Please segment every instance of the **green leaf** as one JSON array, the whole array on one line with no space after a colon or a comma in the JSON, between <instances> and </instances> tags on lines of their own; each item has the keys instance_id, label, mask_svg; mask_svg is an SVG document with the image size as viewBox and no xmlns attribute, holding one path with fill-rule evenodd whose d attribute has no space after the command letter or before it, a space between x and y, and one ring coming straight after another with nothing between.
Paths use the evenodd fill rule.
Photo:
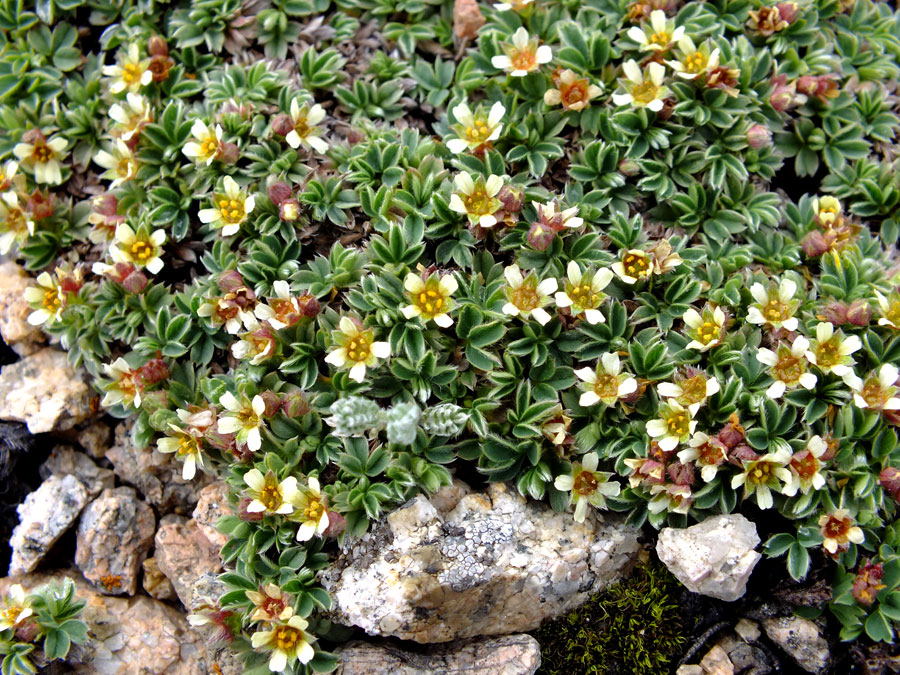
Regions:
<instances>
[{"instance_id":1,"label":"green leaf","mask_svg":"<svg viewBox=\"0 0 900 675\"><path fill-rule=\"evenodd\" d=\"M894 637L894 632L889 619L883 614L879 608L869 616L865 623L865 632L873 641L891 643Z\"/></svg>"}]
</instances>

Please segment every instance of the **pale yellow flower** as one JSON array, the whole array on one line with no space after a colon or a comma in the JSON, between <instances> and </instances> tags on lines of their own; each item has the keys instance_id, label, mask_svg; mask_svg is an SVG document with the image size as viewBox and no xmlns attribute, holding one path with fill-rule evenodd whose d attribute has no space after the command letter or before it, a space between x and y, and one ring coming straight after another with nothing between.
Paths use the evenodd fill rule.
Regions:
<instances>
[{"instance_id":1,"label":"pale yellow flower","mask_svg":"<svg viewBox=\"0 0 900 675\"><path fill-rule=\"evenodd\" d=\"M296 491L292 497L293 513L289 519L301 523L295 538L300 541L307 541L315 535L322 535L328 526L329 520L325 500L321 493L319 481L314 477L308 477L307 486Z\"/></svg>"},{"instance_id":2,"label":"pale yellow flower","mask_svg":"<svg viewBox=\"0 0 900 675\"><path fill-rule=\"evenodd\" d=\"M246 195L231 176L226 176L223 181L224 187L224 193L215 193L213 197L214 208L201 209L197 214L201 222L209 224L220 229L223 236L230 236L239 232L242 223L246 221L249 214L253 211L255 204L255 199L253 195Z\"/></svg>"},{"instance_id":3,"label":"pale yellow flower","mask_svg":"<svg viewBox=\"0 0 900 675\"><path fill-rule=\"evenodd\" d=\"M138 162L133 152L122 139L116 141L112 148L112 152L101 150L97 152L94 161L103 168L107 169L99 178L106 180L111 180L110 189L114 189L123 183L131 180L136 176L138 168Z\"/></svg>"},{"instance_id":4,"label":"pale yellow flower","mask_svg":"<svg viewBox=\"0 0 900 675\"><path fill-rule=\"evenodd\" d=\"M272 652L268 665L269 669L274 672L284 672L290 663L297 661L305 665L316 655L311 643L316 639L306 632L309 622L298 616L293 616L286 622L272 624L270 630L254 632L251 638L251 644L254 649L263 649Z\"/></svg>"},{"instance_id":5,"label":"pale yellow flower","mask_svg":"<svg viewBox=\"0 0 900 675\"><path fill-rule=\"evenodd\" d=\"M149 85L154 77L149 67L150 59L141 60L139 46L134 42L125 50L120 48L116 65L103 66L102 75L112 78L109 90L111 94L117 94L127 90L135 93L143 86Z\"/></svg>"},{"instance_id":6,"label":"pale yellow flower","mask_svg":"<svg viewBox=\"0 0 900 675\"><path fill-rule=\"evenodd\" d=\"M161 257L163 251L162 247L166 240L166 234L162 229L158 229L151 233L143 226L136 232L128 225L122 222L116 229L114 241L109 250L110 256L114 262L130 263L139 268L143 268L153 274L159 273L164 264Z\"/></svg>"},{"instance_id":7,"label":"pale yellow flower","mask_svg":"<svg viewBox=\"0 0 900 675\"><path fill-rule=\"evenodd\" d=\"M270 515L290 515L294 510L293 502L297 496L297 481L295 477L290 476L279 482L275 474L270 470L264 475L258 469L253 468L244 475L244 481L249 488L247 492L251 499L245 510L250 513L264 513Z\"/></svg>"},{"instance_id":8,"label":"pale yellow flower","mask_svg":"<svg viewBox=\"0 0 900 675\"><path fill-rule=\"evenodd\" d=\"M452 307L451 294L457 290L458 284L453 274L438 275L433 273L424 281L420 275L412 272L407 275L403 286L409 294L410 304L401 308L401 312L405 318L409 319L418 316L425 322L432 319L440 327L446 328L453 324L453 320L448 313Z\"/></svg>"},{"instance_id":9,"label":"pale yellow flower","mask_svg":"<svg viewBox=\"0 0 900 675\"><path fill-rule=\"evenodd\" d=\"M620 84L626 92L614 94L612 98L615 105L620 106L631 104L636 107L647 107L650 111L659 112L663 108L664 100L670 91L664 86L665 72L664 65L654 62L649 63L644 72L635 60L628 60L622 64L625 80L620 79Z\"/></svg>"},{"instance_id":10,"label":"pale yellow flower","mask_svg":"<svg viewBox=\"0 0 900 675\"><path fill-rule=\"evenodd\" d=\"M41 135L32 142L21 142L14 146L13 153L20 161L22 166L31 170L37 183L52 185L58 185L62 183L61 161L65 159L68 143L65 139L58 137L45 138Z\"/></svg>"},{"instance_id":11,"label":"pale yellow flower","mask_svg":"<svg viewBox=\"0 0 900 675\"><path fill-rule=\"evenodd\" d=\"M338 330L332 333L336 346L325 358L326 362L339 368L350 365L349 378L357 382L362 382L365 377L367 367L375 367L380 359L387 359L391 353L390 343L374 340L374 333L371 328L366 328L359 322L345 316L340 319Z\"/></svg>"},{"instance_id":12,"label":"pale yellow flower","mask_svg":"<svg viewBox=\"0 0 900 675\"><path fill-rule=\"evenodd\" d=\"M183 154L197 163L204 163L209 166L217 156L220 150L220 145L222 141L223 131L221 126L217 124L213 129L200 120L196 120L193 124L191 130L193 140L186 143L182 150Z\"/></svg>"},{"instance_id":13,"label":"pale yellow flower","mask_svg":"<svg viewBox=\"0 0 900 675\"><path fill-rule=\"evenodd\" d=\"M505 54L492 57L491 62L494 67L505 71L516 77L521 77L539 69L542 64L550 63L552 56L552 52L550 47L546 45L538 46L539 40L530 38L525 27L521 27L513 34L512 43L501 43Z\"/></svg>"},{"instance_id":14,"label":"pale yellow flower","mask_svg":"<svg viewBox=\"0 0 900 675\"><path fill-rule=\"evenodd\" d=\"M290 115L294 124L294 129L285 136L286 141L294 150L304 144L322 154L326 153L329 145L320 137L323 131L318 125L326 118L326 113L323 107L317 103L311 106L305 104L301 106L298 99L293 99L290 106Z\"/></svg>"}]
</instances>

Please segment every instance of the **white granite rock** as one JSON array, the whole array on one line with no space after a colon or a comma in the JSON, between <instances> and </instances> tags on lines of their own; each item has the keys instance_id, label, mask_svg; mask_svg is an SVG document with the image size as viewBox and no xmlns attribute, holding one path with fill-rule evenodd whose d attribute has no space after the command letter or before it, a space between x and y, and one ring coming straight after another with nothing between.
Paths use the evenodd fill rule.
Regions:
<instances>
[{"instance_id":1,"label":"white granite rock","mask_svg":"<svg viewBox=\"0 0 900 675\"><path fill-rule=\"evenodd\" d=\"M805 671L811 673L822 673L826 671L830 662L830 654L828 644L815 623L807 619L795 616L788 617L768 618L763 621L763 626L769 639L783 649Z\"/></svg>"},{"instance_id":2,"label":"white granite rock","mask_svg":"<svg viewBox=\"0 0 900 675\"><path fill-rule=\"evenodd\" d=\"M99 467L93 460L84 453L76 451L72 448L67 446L60 446L53 450L47 459L41 466L39 470L41 477L45 479L52 475L60 476L73 475L84 485L88 493L89 499L95 499L104 489L113 489L115 482L115 476L111 470Z\"/></svg>"},{"instance_id":3,"label":"white granite rock","mask_svg":"<svg viewBox=\"0 0 900 675\"><path fill-rule=\"evenodd\" d=\"M593 513L580 525L568 513L556 513L542 503L527 503L514 489L502 484L492 484L486 493L465 494L450 512L441 512L421 494L390 515L359 540L347 540L337 560L321 577L335 604L330 617L339 623L357 625L373 635L389 635L422 643L445 642L458 638L515 633L534 629L545 619L561 615L620 577L638 551L637 530L625 526L618 517Z\"/></svg>"},{"instance_id":4,"label":"white granite rock","mask_svg":"<svg viewBox=\"0 0 900 675\"><path fill-rule=\"evenodd\" d=\"M37 490L26 497L23 503L17 507L20 523L15 529L10 539L12 555L8 574L19 574L33 571L51 548L76 520L88 500L88 493L83 483L73 476L69 475L64 477L52 476L45 480Z\"/></svg>"},{"instance_id":5,"label":"white granite rock","mask_svg":"<svg viewBox=\"0 0 900 675\"><path fill-rule=\"evenodd\" d=\"M754 524L738 513L713 517L689 528L663 528L660 532L656 550L660 559L668 568L690 591L728 601L736 600L744 595L748 579L761 555L754 550L760 541Z\"/></svg>"},{"instance_id":6,"label":"white granite rock","mask_svg":"<svg viewBox=\"0 0 900 675\"><path fill-rule=\"evenodd\" d=\"M0 370L0 418L24 422L33 434L69 429L92 415L92 392L82 377L82 371L73 369L68 363L65 352L50 348L45 348L19 361L5 366Z\"/></svg>"}]
</instances>

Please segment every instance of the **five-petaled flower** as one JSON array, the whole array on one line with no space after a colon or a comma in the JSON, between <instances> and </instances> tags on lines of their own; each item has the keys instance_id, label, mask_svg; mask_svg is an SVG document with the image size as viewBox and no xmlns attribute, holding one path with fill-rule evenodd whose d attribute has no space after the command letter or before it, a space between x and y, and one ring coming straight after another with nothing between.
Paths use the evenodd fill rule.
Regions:
<instances>
[{"instance_id":1,"label":"five-petaled flower","mask_svg":"<svg viewBox=\"0 0 900 675\"><path fill-rule=\"evenodd\" d=\"M828 553L834 556L849 549L850 543L861 544L864 540L864 533L858 526L854 525L853 519L848 511L844 509L838 509L831 513L820 516L818 523L823 540L823 546Z\"/></svg>"},{"instance_id":2,"label":"five-petaled flower","mask_svg":"<svg viewBox=\"0 0 900 675\"><path fill-rule=\"evenodd\" d=\"M759 348L756 357L759 362L769 366L769 373L775 382L766 389L766 394L769 398L776 399L780 398L787 390L791 390L801 386L806 389L811 389L816 385L817 379L816 375L808 371L806 357L806 353L809 348L809 342L804 336L797 336L791 345L781 342L777 346L775 351L765 348Z\"/></svg>"},{"instance_id":3,"label":"five-petaled flower","mask_svg":"<svg viewBox=\"0 0 900 675\"><path fill-rule=\"evenodd\" d=\"M562 105L563 109L569 111L580 111L590 106L590 101L602 94L603 90L600 86L592 84L588 78L579 78L575 72L570 69L565 69L551 76L556 87L547 90L544 95L544 103L549 106Z\"/></svg>"},{"instance_id":4,"label":"five-petaled flower","mask_svg":"<svg viewBox=\"0 0 900 675\"><path fill-rule=\"evenodd\" d=\"M678 459L684 463L693 462L701 469L701 478L706 482L713 481L719 469L725 462L727 458L727 447L716 437L711 437L706 433L698 431L691 436L688 443L689 447L678 452Z\"/></svg>"},{"instance_id":5,"label":"five-petaled flower","mask_svg":"<svg viewBox=\"0 0 900 675\"><path fill-rule=\"evenodd\" d=\"M20 584L12 584L4 601L4 606L0 611L0 631L4 631L18 627L19 625L33 614L31 603L23 588Z\"/></svg>"},{"instance_id":6,"label":"five-petaled flower","mask_svg":"<svg viewBox=\"0 0 900 675\"><path fill-rule=\"evenodd\" d=\"M359 383L364 380L367 367L375 367L380 359L390 358L391 350L389 342L375 341L373 330L364 326L359 320L345 316L339 320L338 330L332 333L336 347L324 358L326 362L338 368L350 365L349 378Z\"/></svg>"},{"instance_id":7,"label":"five-petaled flower","mask_svg":"<svg viewBox=\"0 0 900 675\"><path fill-rule=\"evenodd\" d=\"M432 320L440 327L447 328L454 322L448 314L452 307L451 295L457 290L458 284L455 277L451 274L440 275L436 273L431 274L424 280L420 274L410 272L404 282L404 288L409 294L410 304L401 308L401 312L405 318L410 319L418 316L425 322Z\"/></svg>"},{"instance_id":8,"label":"five-petaled flower","mask_svg":"<svg viewBox=\"0 0 900 675\"><path fill-rule=\"evenodd\" d=\"M661 9L651 11L649 24L642 27L634 26L627 31L627 36L639 45L641 50L658 52L666 50L671 44L682 39L685 31L683 26L676 27L674 19L667 19L665 11Z\"/></svg>"},{"instance_id":9,"label":"five-petaled flower","mask_svg":"<svg viewBox=\"0 0 900 675\"><path fill-rule=\"evenodd\" d=\"M242 393L240 400L232 392L227 392L220 397L219 404L227 411L219 417L217 424L217 432L225 434L235 434L237 441L246 444L250 451L255 452L261 448L261 433L260 429L263 424L263 414L266 408L264 399L258 394L251 399Z\"/></svg>"},{"instance_id":10,"label":"five-petaled flower","mask_svg":"<svg viewBox=\"0 0 900 675\"><path fill-rule=\"evenodd\" d=\"M788 331L796 331L799 322L795 315L802 301L794 298L797 292L797 285L792 279L783 279L779 284L771 283L766 287L757 281L750 286L750 292L755 302L748 307L747 321L757 325L768 325L774 328L782 327Z\"/></svg>"},{"instance_id":11,"label":"five-petaled flower","mask_svg":"<svg viewBox=\"0 0 900 675\"><path fill-rule=\"evenodd\" d=\"M692 339L686 346L690 349L704 352L721 343L726 317L724 310L720 306L712 307L708 305L702 309L702 313L693 308L686 310L682 317L685 324L685 334Z\"/></svg>"},{"instance_id":12,"label":"five-petaled flower","mask_svg":"<svg viewBox=\"0 0 900 675\"><path fill-rule=\"evenodd\" d=\"M160 228L151 233L145 226L141 226L136 233L129 225L124 223L117 226L114 241L109 250L110 257L117 263L128 263L148 271L153 274L159 273L163 266L163 261L161 257L163 250L162 246L166 241L166 233Z\"/></svg>"},{"instance_id":13,"label":"five-petaled flower","mask_svg":"<svg viewBox=\"0 0 900 675\"><path fill-rule=\"evenodd\" d=\"M695 430L697 423L693 418L689 409L674 401L659 404L658 417L650 420L645 424L648 435L656 441L661 449L667 452L675 449L679 444L687 442Z\"/></svg>"},{"instance_id":14,"label":"five-petaled flower","mask_svg":"<svg viewBox=\"0 0 900 675\"><path fill-rule=\"evenodd\" d=\"M900 330L900 290L896 289L892 289L888 296L886 297L876 290L875 293L878 303L881 316L878 320L878 325L883 326L888 326L896 330Z\"/></svg>"},{"instance_id":15,"label":"five-petaled flower","mask_svg":"<svg viewBox=\"0 0 900 675\"><path fill-rule=\"evenodd\" d=\"M307 633L308 622L299 616L292 616L285 622L278 622L270 624L270 629L253 633L251 640L251 644L254 649L261 649L273 652L267 665L272 672L284 672L290 663L297 661L305 665L316 655L311 643L315 641L314 637Z\"/></svg>"},{"instance_id":16,"label":"five-petaled flower","mask_svg":"<svg viewBox=\"0 0 900 675\"><path fill-rule=\"evenodd\" d=\"M37 286L31 286L24 291L24 297L33 310L26 319L30 325L42 325L46 323L51 323L60 319L64 308L64 294L59 285L48 272L42 272L36 279Z\"/></svg>"},{"instance_id":17,"label":"five-petaled flower","mask_svg":"<svg viewBox=\"0 0 900 675\"><path fill-rule=\"evenodd\" d=\"M197 163L204 163L209 166L220 154L222 145L223 128L217 124L214 128L206 125L203 121L198 119L193 124L191 128L192 140L186 143L182 150L183 154Z\"/></svg>"},{"instance_id":18,"label":"five-petaled flower","mask_svg":"<svg viewBox=\"0 0 900 675\"><path fill-rule=\"evenodd\" d=\"M141 404L141 384L139 380L139 370L131 368L124 358L119 357L111 364L104 364L103 369L105 374L111 381L103 384L103 388L106 392L101 402L102 407L109 407L120 404L126 407L132 405L137 409Z\"/></svg>"},{"instance_id":19,"label":"five-petaled flower","mask_svg":"<svg viewBox=\"0 0 900 675\"><path fill-rule=\"evenodd\" d=\"M51 185L59 185L62 181L62 160L65 159L68 143L64 138L58 137L45 138L39 130L31 130L24 135L22 141L14 146L13 153L20 161L21 166L32 171L36 182Z\"/></svg>"},{"instance_id":20,"label":"five-petaled flower","mask_svg":"<svg viewBox=\"0 0 900 675\"><path fill-rule=\"evenodd\" d=\"M326 113L323 107L317 103L311 106L307 104L301 105L298 99L293 99L290 105L290 114L293 124L293 129L285 136L285 140L292 148L296 149L303 145L310 147L322 155L328 151L328 145L321 137L323 130L318 125L326 118Z\"/></svg>"},{"instance_id":21,"label":"five-petaled flower","mask_svg":"<svg viewBox=\"0 0 900 675\"><path fill-rule=\"evenodd\" d=\"M498 101L492 105L489 112L485 113L484 108L479 104L474 113L466 103L460 103L452 109L453 116L458 122L450 127L459 136L446 142L447 148L453 153L458 154L469 150L474 151L499 138L504 126L501 122L506 110L502 103Z\"/></svg>"},{"instance_id":22,"label":"five-petaled flower","mask_svg":"<svg viewBox=\"0 0 900 675\"><path fill-rule=\"evenodd\" d=\"M662 64L655 62L650 62L644 72L635 60L629 60L621 64L625 78L618 81L626 93L618 93L613 95L613 102L618 106L631 104L637 107L647 107L650 111L659 112L663 108L664 100L670 91L664 86L665 68Z\"/></svg>"},{"instance_id":23,"label":"five-petaled flower","mask_svg":"<svg viewBox=\"0 0 900 675\"><path fill-rule=\"evenodd\" d=\"M816 327L816 338L809 341L809 346L806 352L806 359L824 373L831 373L842 377L852 372L852 368L855 362L850 355L859 350L862 346L860 339L854 335L846 337L840 329L835 330L833 324L826 322L820 322Z\"/></svg>"},{"instance_id":24,"label":"five-petaled flower","mask_svg":"<svg viewBox=\"0 0 900 675\"><path fill-rule=\"evenodd\" d=\"M158 440L157 449L163 453L172 453L178 460L183 462L182 476L183 480L192 480L196 474L197 465L204 466L201 435L194 429L190 427L186 428L170 423L167 435ZM180 408L177 413L181 421L184 422L191 418L192 414Z\"/></svg>"},{"instance_id":25,"label":"five-petaled flower","mask_svg":"<svg viewBox=\"0 0 900 675\"><path fill-rule=\"evenodd\" d=\"M579 405L586 407L601 403L607 406L614 406L617 401L634 393L638 388L637 380L628 373L623 371L619 357L616 353L610 352L602 355L595 368L584 367L575 371L575 375L584 382L580 385L583 391L579 399Z\"/></svg>"},{"instance_id":26,"label":"five-petaled flower","mask_svg":"<svg viewBox=\"0 0 900 675\"><path fill-rule=\"evenodd\" d=\"M774 503L772 492L782 492L783 485L791 484L792 475L787 466L791 459L791 452L785 448L781 448L776 451L743 463L743 472L734 476L731 483L733 489L744 485L744 500L754 494L759 509L767 509L772 507Z\"/></svg>"},{"instance_id":27,"label":"five-petaled flower","mask_svg":"<svg viewBox=\"0 0 900 675\"><path fill-rule=\"evenodd\" d=\"M567 276L563 283L563 291L555 293L555 300L558 307L563 308L569 308L573 316L579 316L583 315L589 324L605 323L605 317L599 309L607 296L603 291L611 281L614 275L607 267L596 270L590 268L583 273L576 261L570 261L567 266Z\"/></svg>"},{"instance_id":28,"label":"five-petaled flower","mask_svg":"<svg viewBox=\"0 0 900 675\"><path fill-rule=\"evenodd\" d=\"M683 36L678 41L678 47L675 53L676 59L665 61L675 72L676 76L685 79L694 79L708 70L715 70L719 65L719 56L720 50L717 48L711 49L709 40L704 41L698 48L689 36Z\"/></svg>"},{"instance_id":29,"label":"five-petaled flower","mask_svg":"<svg viewBox=\"0 0 900 675\"><path fill-rule=\"evenodd\" d=\"M500 43L505 54L493 56L491 62L494 67L505 71L514 76L520 77L539 69L542 64L549 63L552 58L552 52L550 47L546 45L538 46L539 42L537 38L531 39L525 27L519 27L512 37L512 43Z\"/></svg>"},{"instance_id":30,"label":"five-petaled flower","mask_svg":"<svg viewBox=\"0 0 900 675\"><path fill-rule=\"evenodd\" d=\"M872 372L863 380L850 371L843 376L843 381L853 390L853 400L856 407L877 411L895 411L900 410L900 398L898 392L897 382L900 372L894 364L885 363L876 371Z\"/></svg>"},{"instance_id":31,"label":"five-petaled flower","mask_svg":"<svg viewBox=\"0 0 900 675\"><path fill-rule=\"evenodd\" d=\"M622 251L622 259L612 264L610 269L623 281L629 284L633 284L640 280L650 277L654 270L652 257L644 251L636 249Z\"/></svg>"},{"instance_id":32,"label":"five-petaled flower","mask_svg":"<svg viewBox=\"0 0 900 675\"><path fill-rule=\"evenodd\" d=\"M648 510L652 513L659 513L663 511L669 511L674 513L687 514L692 504L692 492L689 485L671 484L666 485L654 485L650 487L651 498L647 506Z\"/></svg>"},{"instance_id":33,"label":"five-petaled flower","mask_svg":"<svg viewBox=\"0 0 900 675\"><path fill-rule=\"evenodd\" d=\"M306 487L300 487L291 499L294 510L289 519L300 523L296 536L298 541L308 541L315 535L321 536L327 528L329 523L329 518L324 497L321 493L320 484L316 477L308 477Z\"/></svg>"},{"instance_id":34,"label":"five-petaled flower","mask_svg":"<svg viewBox=\"0 0 900 675\"><path fill-rule=\"evenodd\" d=\"M279 482L275 474L270 470L264 475L259 469L253 468L244 475L244 481L248 487L247 493L251 500L245 508L249 513L263 513L269 515L287 515L293 513L294 509L293 501L296 499L298 490L296 477L290 476Z\"/></svg>"},{"instance_id":35,"label":"five-petaled flower","mask_svg":"<svg viewBox=\"0 0 900 675\"><path fill-rule=\"evenodd\" d=\"M269 622L286 621L292 617L294 613L289 596L276 584L269 582L265 586L261 586L258 591L246 590L245 594L247 598L253 604L254 609L250 616L251 621Z\"/></svg>"},{"instance_id":36,"label":"five-petaled flower","mask_svg":"<svg viewBox=\"0 0 900 675\"><path fill-rule=\"evenodd\" d=\"M111 148L111 152L104 150L99 150L94 158L95 162L106 170L99 178L106 180L112 180L109 189L114 189L123 183L131 180L136 176L138 169L137 159L130 147L122 139L117 139Z\"/></svg>"},{"instance_id":37,"label":"five-petaled flower","mask_svg":"<svg viewBox=\"0 0 900 675\"><path fill-rule=\"evenodd\" d=\"M226 176L223 182L223 193L214 193L213 200L213 208L201 209L197 214L202 223L210 224L221 229L222 236L230 236L236 234L256 205L254 195L246 195L232 177Z\"/></svg>"},{"instance_id":38,"label":"five-petaled flower","mask_svg":"<svg viewBox=\"0 0 900 675\"><path fill-rule=\"evenodd\" d=\"M124 103L118 102L113 104L109 110L109 117L117 124L110 132L115 137L127 142L139 134L144 127L152 121L152 109L147 99L139 94L129 92Z\"/></svg>"},{"instance_id":39,"label":"five-petaled flower","mask_svg":"<svg viewBox=\"0 0 900 675\"><path fill-rule=\"evenodd\" d=\"M692 416L696 415L700 407L706 402L707 398L719 392L720 388L718 380L714 377L708 377L705 373L689 368L686 374L676 377L674 382L663 382L657 385L657 391L660 396L673 399L679 404L688 408Z\"/></svg>"},{"instance_id":40,"label":"five-petaled flower","mask_svg":"<svg viewBox=\"0 0 900 675\"><path fill-rule=\"evenodd\" d=\"M589 504L601 509L606 507L606 497L614 497L620 494L621 487L619 483L609 480L613 473L596 471L599 461L597 453L591 452L584 455L581 462L573 462L571 475L563 475L557 476L554 482L554 487L559 491L571 491L570 502L575 505L574 518L576 522L584 522Z\"/></svg>"},{"instance_id":41,"label":"five-petaled flower","mask_svg":"<svg viewBox=\"0 0 900 675\"><path fill-rule=\"evenodd\" d=\"M290 285L286 280L275 280L272 287L275 292L275 297L267 298L267 303L260 303L255 306L254 311L256 318L267 323L275 330L280 330L295 324L305 316L317 314L319 306L317 301L314 306L310 300L301 306L301 299L292 295Z\"/></svg>"},{"instance_id":42,"label":"five-petaled flower","mask_svg":"<svg viewBox=\"0 0 900 675\"><path fill-rule=\"evenodd\" d=\"M272 328L266 325L260 325L253 320L248 327L248 331L242 335L238 341L232 344L231 348L232 354L238 360L247 360L252 365L258 365L275 354L279 344Z\"/></svg>"},{"instance_id":43,"label":"five-petaled flower","mask_svg":"<svg viewBox=\"0 0 900 675\"><path fill-rule=\"evenodd\" d=\"M496 175L491 175L486 179L480 175L473 181L472 177L466 172L460 172L454 179L454 185L456 189L451 195L449 208L455 212L466 215L470 223L485 228L493 227L497 222L496 213L502 209L503 204L497 196L503 186L503 179Z\"/></svg>"},{"instance_id":44,"label":"five-petaled flower","mask_svg":"<svg viewBox=\"0 0 900 675\"><path fill-rule=\"evenodd\" d=\"M551 303L551 295L557 291L558 285L556 279L551 278L541 281L532 269L524 278L518 265L514 264L503 269L507 283L506 292L507 301L502 308L503 313L512 316L518 316L525 320L531 316L543 326L550 321L551 316L543 307Z\"/></svg>"},{"instance_id":45,"label":"five-petaled flower","mask_svg":"<svg viewBox=\"0 0 900 675\"><path fill-rule=\"evenodd\" d=\"M828 449L828 443L818 435L814 435L808 441L806 447L802 450L793 454L788 465L791 475L790 481L783 487L783 494L793 497L799 492L806 494L812 490L820 490L825 486L826 482L825 478L821 471L824 465L821 459Z\"/></svg>"},{"instance_id":46,"label":"five-petaled flower","mask_svg":"<svg viewBox=\"0 0 900 675\"><path fill-rule=\"evenodd\" d=\"M11 191L0 195L0 254L6 255L14 244L22 244L29 235L33 235L35 231L35 224L30 214L26 212L20 203L16 193Z\"/></svg>"},{"instance_id":47,"label":"five-petaled flower","mask_svg":"<svg viewBox=\"0 0 900 675\"><path fill-rule=\"evenodd\" d=\"M149 85L153 79L153 74L150 68L150 59L141 59L139 47L136 43L132 43L126 50L119 50L117 65L102 66L102 75L113 78L108 91L113 94L118 94L126 90L136 92L143 86Z\"/></svg>"}]
</instances>

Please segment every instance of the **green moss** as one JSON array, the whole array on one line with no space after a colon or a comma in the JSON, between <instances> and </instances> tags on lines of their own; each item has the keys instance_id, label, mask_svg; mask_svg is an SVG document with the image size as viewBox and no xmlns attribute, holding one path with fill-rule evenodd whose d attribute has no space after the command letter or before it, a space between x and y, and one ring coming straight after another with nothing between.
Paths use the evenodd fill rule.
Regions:
<instances>
[{"instance_id":1,"label":"green moss","mask_svg":"<svg viewBox=\"0 0 900 675\"><path fill-rule=\"evenodd\" d=\"M542 626L535 636L541 644L543 664L537 675L656 674L667 672L673 659L682 652L690 631L689 620L682 616L678 601L680 586L676 579L658 562L638 566L632 577L596 595L580 608L566 616Z\"/></svg>"}]
</instances>

